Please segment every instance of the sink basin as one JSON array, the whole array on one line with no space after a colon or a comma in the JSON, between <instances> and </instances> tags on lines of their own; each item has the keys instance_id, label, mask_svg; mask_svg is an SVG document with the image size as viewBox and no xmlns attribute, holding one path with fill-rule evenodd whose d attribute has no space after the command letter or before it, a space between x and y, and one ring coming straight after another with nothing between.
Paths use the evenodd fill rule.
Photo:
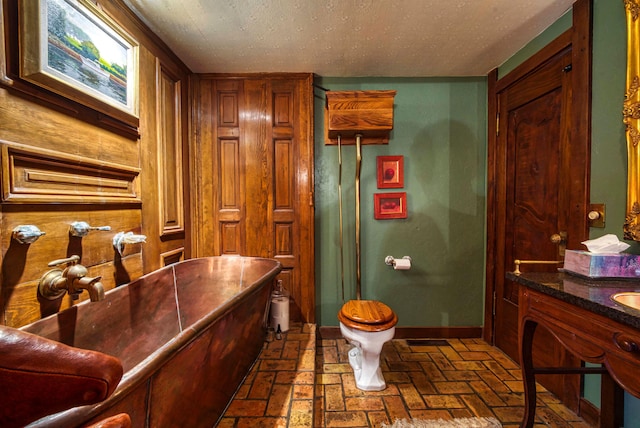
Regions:
<instances>
[{"instance_id":1,"label":"sink basin","mask_svg":"<svg viewBox=\"0 0 640 428\"><path fill-rule=\"evenodd\" d=\"M614 301L628 307L638 310L640 310L640 292L622 292L611 295L611 299Z\"/></svg>"}]
</instances>

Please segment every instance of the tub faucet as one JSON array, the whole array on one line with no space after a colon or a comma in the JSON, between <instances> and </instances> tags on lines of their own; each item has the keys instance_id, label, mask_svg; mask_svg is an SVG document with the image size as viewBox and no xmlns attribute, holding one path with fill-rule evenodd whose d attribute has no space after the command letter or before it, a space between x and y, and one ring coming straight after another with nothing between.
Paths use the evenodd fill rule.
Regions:
<instances>
[{"instance_id":1,"label":"tub faucet","mask_svg":"<svg viewBox=\"0 0 640 428\"><path fill-rule=\"evenodd\" d=\"M64 270L58 268L50 270L43 275L40 281L38 289L41 296L51 300L59 299L66 291L74 300L78 299L81 292L86 289L92 302L100 301L104 299L104 287L100 281L101 277L87 277L88 270L82 265L77 263L80 256L74 255L68 258L55 260L48 264L49 268L62 265L68 265Z\"/></svg>"}]
</instances>

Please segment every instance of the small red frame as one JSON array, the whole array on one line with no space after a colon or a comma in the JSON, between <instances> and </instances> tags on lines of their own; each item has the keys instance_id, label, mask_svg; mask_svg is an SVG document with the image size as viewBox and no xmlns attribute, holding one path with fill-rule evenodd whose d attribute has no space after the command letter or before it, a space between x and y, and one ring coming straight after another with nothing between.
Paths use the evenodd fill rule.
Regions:
<instances>
[{"instance_id":1,"label":"small red frame","mask_svg":"<svg viewBox=\"0 0 640 428\"><path fill-rule=\"evenodd\" d=\"M407 197L406 192L400 192L396 193L374 193L374 218L379 220L390 219L398 219L407 218Z\"/></svg>"},{"instance_id":2,"label":"small red frame","mask_svg":"<svg viewBox=\"0 0 640 428\"><path fill-rule=\"evenodd\" d=\"M404 158L401 154L397 156L377 156L377 188L400 188L404 187Z\"/></svg>"}]
</instances>

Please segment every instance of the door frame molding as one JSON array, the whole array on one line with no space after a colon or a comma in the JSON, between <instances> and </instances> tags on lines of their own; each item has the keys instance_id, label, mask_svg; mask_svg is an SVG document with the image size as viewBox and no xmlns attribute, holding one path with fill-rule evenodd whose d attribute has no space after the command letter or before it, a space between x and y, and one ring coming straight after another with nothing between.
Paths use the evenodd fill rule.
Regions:
<instances>
[{"instance_id":1,"label":"door frame molding","mask_svg":"<svg viewBox=\"0 0 640 428\"><path fill-rule=\"evenodd\" d=\"M498 80L498 69L493 69L488 75L488 119L487 190L487 226L485 306L483 337L488 343L495 344L494 330L495 298L496 290L495 283L496 275L503 274L496 271L498 240L503 238L499 232L499 228L497 211L504 208L497 205L501 199L497 193L497 179L503 172L504 165L497 165L498 138L497 133L498 128L497 117L499 109L499 93L513 84L550 58L570 46L572 50L572 101L570 122L572 158L584 161L578 168L571 167L571 187L576 190L571 192L570 210L569 217L583 220L576 222L573 233L569 236L568 247L577 248L581 241L588 238L589 229L587 218L590 191L591 103L592 20L592 0L577 0L573 6L573 18L572 27L529 58L505 76Z\"/></svg>"}]
</instances>

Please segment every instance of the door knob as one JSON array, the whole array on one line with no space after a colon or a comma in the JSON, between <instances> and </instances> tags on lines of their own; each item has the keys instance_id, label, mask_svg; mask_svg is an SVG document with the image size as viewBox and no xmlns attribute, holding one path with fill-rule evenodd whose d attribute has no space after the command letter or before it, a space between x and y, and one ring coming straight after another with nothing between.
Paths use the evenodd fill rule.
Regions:
<instances>
[{"instance_id":1,"label":"door knob","mask_svg":"<svg viewBox=\"0 0 640 428\"><path fill-rule=\"evenodd\" d=\"M567 238L567 232L563 231L562 230L561 232L551 235L550 239L552 243L558 245L558 254L560 259L563 259L565 254Z\"/></svg>"}]
</instances>

